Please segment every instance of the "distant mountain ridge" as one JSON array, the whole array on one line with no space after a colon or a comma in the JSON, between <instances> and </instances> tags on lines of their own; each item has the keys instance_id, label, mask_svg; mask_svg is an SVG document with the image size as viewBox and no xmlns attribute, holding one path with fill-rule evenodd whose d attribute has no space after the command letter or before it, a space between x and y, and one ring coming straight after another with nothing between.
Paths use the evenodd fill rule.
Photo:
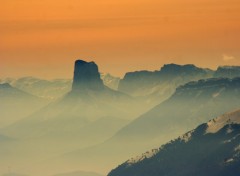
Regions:
<instances>
[{"instance_id":1,"label":"distant mountain ridge","mask_svg":"<svg viewBox=\"0 0 240 176\"><path fill-rule=\"evenodd\" d=\"M240 174L240 122L240 110L229 113L227 113L219 117L199 126L195 129L172 141L162 146L158 149L151 150L138 157L130 159L111 171L107 176L157 176L161 175L176 176L180 176L193 175L200 176L204 175L209 176L235 176Z\"/></svg>"},{"instance_id":2,"label":"distant mountain ridge","mask_svg":"<svg viewBox=\"0 0 240 176\"><path fill-rule=\"evenodd\" d=\"M9 125L14 122L23 118L33 113L37 110L46 105L47 103L45 100L27 93L23 91L13 87L10 84L6 83L2 83L4 84L0 84L0 108L1 106L0 115L0 128Z\"/></svg>"},{"instance_id":3,"label":"distant mountain ridge","mask_svg":"<svg viewBox=\"0 0 240 176\"><path fill-rule=\"evenodd\" d=\"M139 98L140 101L145 101L153 105L160 103L170 97L174 92L177 87L191 81L196 81L200 79L205 79L214 77L219 78L223 77L228 78L240 77L240 66L222 66L218 67L216 71L208 69L199 68L192 64L183 65L173 64L166 64L158 71L142 71L130 72L126 73L123 79L118 78L108 74L101 73L100 75L102 80L105 85L114 90L118 90L126 93L135 97ZM31 77L23 77L18 79L12 78L4 78L0 79L0 83L8 83L14 87L39 97L46 99L50 101L54 101L60 98L65 94L71 90L72 80L70 79L63 79L45 80L37 78Z\"/></svg>"},{"instance_id":4,"label":"distant mountain ridge","mask_svg":"<svg viewBox=\"0 0 240 176\"><path fill-rule=\"evenodd\" d=\"M191 64L185 65L170 64L166 64L158 71L151 72L149 71L142 71L126 73L123 79L120 81L118 90L122 91L135 97L140 97L144 99L149 103L155 105L160 103L170 97L174 92L177 87L191 81L195 81L200 79L204 79L211 78L213 74L212 70L199 68Z\"/></svg>"},{"instance_id":5,"label":"distant mountain ridge","mask_svg":"<svg viewBox=\"0 0 240 176\"><path fill-rule=\"evenodd\" d=\"M53 101L61 97L70 90L71 85L72 81L67 79L63 79L47 80L31 77L23 77L18 79L10 78L0 79L0 82L4 83L8 83L12 86L36 96L43 98L49 101Z\"/></svg>"},{"instance_id":6,"label":"distant mountain ridge","mask_svg":"<svg viewBox=\"0 0 240 176\"><path fill-rule=\"evenodd\" d=\"M8 83L12 86L31 94L45 99L49 101L54 101L61 98L63 96L68 92L71 90L72 83L72 79L60 79L46 80L33 77L22 77L17 79L13 78L0 78L0 83ZM101 75L101 79L102 79L105 85L115 90L117 90L118 85L120 78L115 77L109 74L106 74L102 73Z\"/></svg>"},{"instance_id":7,"label":"distant mountain ridge","mask_svg":"<svg viewBox=\"0 0 240 176\"><path fill-rule=\"evenodd\" d=\"M182 124L187 128L195 126L200 123L209 119L213 116L217 116L221 114L230 110L238 107L240 102L240 78L229 79L227 78L214 78L206 80L200 80L196 82L191 82L177 88L176 92L166 101L159 105L155 107L151 110L132 122L118 133L119 135L123 133L127 134L128 138L132 133L134 137L141 136L151 136L157 133L153 128L148 129L147 127L156 127L156 131L160 126L165 127L173 125L173 122L178 124L178 129ZM183 115L185 119L178 118L180 114ZM164 120L164 116L169 116L172 117Z\"/></svg>"},{"instance_id":8,"label":"distant mountain ridge","mask_svg":"<svg viewBox=\"0 0 240 176\"><path fill-rule=\"evenodd\" d=\"M99 73L97 65L93 62L88 62L81 60L76 60L74 74L72 89L60 99L50 104L31 115L8 126L2 129L3 135L10 136L17 139L13 148L13 145L9 146L8 155L13 156L14 161L19 159L19 162L16 167L21 167L21 164L25 164L31 158L35 158L36 162L44 160L76 149L77 148L85 148L102 142L112 136L117 131L128 123L131 119L135 118L145 111L145 107L129 95L111 89L104 85ZM30 157L24 158L14 158L19 153L23 153ZM44 171L53 170L53 167L48 170L45 167ZM63 171L58 168L55 170L59 172ZM35 166L29 169L34 170ZM46 145L50 142L50 146ZM40 166L36 166L37 170ZM36 151L43 151L41 153Z\"/></svg>"},{"instance_id":9,"label":"distant mountain ridge","mask_svg":"<svg viewBox=\"0 0 240 176\"><path fill-rule=\"evenodd\" d=\"M12 106L12 101L8 112L17 113L12 117L19 116L18 110L11 107L20 107L27 104L23 109L35 111L22 119L18 119L0 129L0 151L1 155L0 164L0 174L3 168L7 168L10 162L22 173L36 173L40 171L47 175L52 175L56 173L64 173L67 165L69 170L92 170L103 173L129 158L152 148L159 146L202 123L225 112L239 107L240 101L240 77L236 74L231 73L231 69L239 71L234 67L224 67L224 71L214 71L197 67L191 64L186 65L168 64L163 66L160 71L142 71L131 73L127 73L123 79L116 78L108 74L101 74L96 63L76 60L73 81L64 79L49 81L29 77L17 80L4 79L11 84L2 84L2 89L14 89L26 93L21 100L27 100L26 96L34 97L38 100L48 100L49 104L42 108L35 109L30 107L35 103L21 103ZM160 151L154 150L143 155L137 159L150 158ZM10 97L5 93L1 93L1 84L0 86L0 96ZM189 138L185 136L181 141L187 142ZM126 81L122 88L121 81ZM13 103L17 99L14 95ZM1 103L6 104L2 98ZM65 173L71 175L76 173ZM122 91L117 90L118 86ZM136 161L135 157L132 161Z\"/></svg>"},{"instance_id":10,"label":"distant mountain ridge","mask_svg":"<svg viewBox=\"0 0 240 176\"><path fill-rule=\"evenodd\" d=\"M74 161L77 163L81 163L82 166L86 165L100 169L112 165L118 161L120 162L129 157L160 145L190 130L196 126L233 109L239 108L240 100L240 78L229 79L227 78L213 78L205 80L200 80L195 82L191 82L179 87L173 95L167 100L148 111L129 123L121 129L112 137L103 143L89 148L77 150L60 157L56 160L68 163ZM89 157L94 157L94 161L87 161Z\"/></svg>"},{"instance_id":11,"label":"distant mountain ridge","mask_svg":"<svg viewBox=\"0 0 240 176\"><path fill-rule=\"evenodd\" d=\"M12 130L17 126L25 125L29 124L30 128L35 131L43 129L42 125L47 125L44 123L51 123L46 126L52 125L57 126L53 123L61 123L60 119L68 119L70 123L72 117L74 122L78 120L81 126L95 121L101 118L105 118L112 117L112 120L120 118L127 120L129 118L125 115L130 113L125 110L128 106L128 103L134 103L134 100L129 96L119 92L113 90L105 86L100 78L100 74L97 65L93 62L86 62L78 59L75 63L75 68L73 82L72 86L72 90L66 94L63 98L54 103L52 103L32 116L18 122L11 127ZM27 127L23 127L23 129L19 131L17 135L25 134L28 135L32 135ZM41 125L43 119L45 119L43 124ZM127 116L131 117L131 113ZM63 124L58 126L65 125Z\"/></svg>"},{"instance_id":12,"label":"distant mountain ridge","mask_svg":"<svg viewBox=\"0 0 240 176\"><path fill-rule=\"evenodd\" d=\"M210 69L200 68L192 64L183 65L173 64L166 64L158 71L143 71L129 72L125 74L124 78L120 80L118 90L126 93L135 97L142 99L151 104L156 105L162 102L168 98L174 93L176 88L189 82L193 81L197 81L201 79L216 78L229 78L240 77L240 71L239 66L222 66L218 67L216 71Z\"/></svg>"},{"instance_id":13,"label":"distant mountain ridge","mask_svg":"<svg viewBox=\"0 0 240 176\"><path fill-rule=\"evenodd\" d=\"M240 77L240 66L221 66L215 71L214 76L215 77L222 77L229 78Z\"/></svg>"}]
</instances>

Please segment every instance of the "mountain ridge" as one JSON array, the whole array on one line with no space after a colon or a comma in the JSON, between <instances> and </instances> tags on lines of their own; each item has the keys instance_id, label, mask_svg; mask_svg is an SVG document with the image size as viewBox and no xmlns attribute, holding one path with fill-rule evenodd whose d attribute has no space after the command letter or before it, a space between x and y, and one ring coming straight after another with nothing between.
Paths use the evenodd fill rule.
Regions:
<instances>
[{"instance_id":1,"label":"mountain ridge","mask_svg":"<svg viewBox=\"0 0 240 176\"><path fill-rule=\"evenodd\" d=\"M107 176L129 176L133 175L138 176L143 176L152 175L150 176L167 175L172 176L176 175L180 176L187 175L195 175L199 176L203 175L210 176L225 175L234 176L240 172L239 163L240 165L240 145L239 141L240 127L240 109L220 116L205 123L177 138L178 139L173 140L157 149L154 149L145 153L138 157L130 159L111 171ZM213 128L215 131L209 131L209 128Z\"/></svg>"},{"instance_id":2,"label":"mountain ridge","mask_svg":"<svg viewBox=\"0 0 240 176\"><path fill-rule=\"evenodd\" d=\"M106 166L112 166L118 162L124 161L127 157L136 155L138 153L143 152L150 148L154 148L185 132L190 130L199 124L203 123L226 112L239 107L240 101L240 93L239 78L231 79L222 78L222 79L211 78L207 80L201 80L194 83L186 84L187 89L182 87L169 99L148 111L144 113L136 119L132 121L115 133L116 134L103 143L84 149L73 151L57 158L57 160L68 163L72 161L75 161L86 167L95 167L98 169L102 169ZM194 86L201 84L201 89L196 89ZM95 162L87 160L90 157L94 157ZM218 85L220 86L209 86L209 84Z\"/></svg>"}]
</instances>

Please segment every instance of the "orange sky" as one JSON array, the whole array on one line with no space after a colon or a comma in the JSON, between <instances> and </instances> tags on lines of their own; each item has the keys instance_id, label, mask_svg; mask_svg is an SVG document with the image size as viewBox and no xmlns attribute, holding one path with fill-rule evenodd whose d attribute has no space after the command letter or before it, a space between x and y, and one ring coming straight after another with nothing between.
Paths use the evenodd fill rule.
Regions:
<instances>
[{"instance_id":1,"label":"orange sky","mask_svg":"<svg viewBox=\"0 0 240 176\"><path fill-rule=\"evenodd\" d=\"M0 0L0 77L8 77L33 76L44 78L68 78L72 77L73 69L73 63L75 59L93 60L99 65L100 71L112 73L113 75L123 76L124 72L145 69L154 70L158 69L165 63L177 63L181 64L192 63L202 67L206 67L215 68L219 65L240 65L240 0L84 0Z\"/></svg>"}]
</instances>

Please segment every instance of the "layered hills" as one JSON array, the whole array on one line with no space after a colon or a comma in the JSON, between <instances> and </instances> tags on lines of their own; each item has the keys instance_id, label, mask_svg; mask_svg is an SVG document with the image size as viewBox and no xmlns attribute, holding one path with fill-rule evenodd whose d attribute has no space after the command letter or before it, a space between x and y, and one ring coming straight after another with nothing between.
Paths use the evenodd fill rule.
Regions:
<instances>
[{"instance_id":1,"label":"layered hills","mask_svg":"<svg viewBox=\"0 0 240 176\"><path fill-rule=\"evenodd\" d=\"M161 145L185 132L190 130L196 126L233 109L238 108L240 103L240 78L229 79L227 78L212 78L210 79L197 81L195 82L191 82L179 87L173 95L167 100L145 113L122 128L112 137L103 143L92 147L71 152L60 157L57 160L63 163L70 163L73 165L80 162L82 167L101 169L105 169L109 166L113 167L119 163L124 161L129 157ZM94 160L88 160L88 158L94 158Z\"/></svg>"},{"instance_id":2,"label":"layered hills","mask_svg":"<svg viewBox=\"0 0 240 176\"><path fill-rule=\"evenodd\" d=\"M0 84L0 108L1 106L0 114L0 128L6 126L7 126L14 122L22 119L38 110L47 104L47 101L38 97L37 97L25 92L13 87L9 84L7 83L2 83L4 84Z\"/></svg>"},{"instance_id":3,"label":"layered hills","mask_svg":"<svg viewBox=\"0 0 240 176\"><path fill-rule=\"evenodd\" d=\"M99 73L97 65L93 62L88 62L81 60L77 60L75 63L74 75L72 89L60 99L35 112L35 113L0 130L5 135L18 139L9 146L7 153L12 156L12 160L20 167L25 167L28 171L27 163L32 160L43 160L78 148L82 148L97 144L109 138L118 130L128 123L132 119L140 115L145 109L141 104L130 96L120 92L111 89L104 85ZM20 153L26 153L24 158L20 157L14 158ZM1 161L5 162L3 157ZM4 158L8 160L10 157ZM32 167L33 171L36 168Z\"/></svg>"},{"instance_id":4,"label":"layered hills","mask_svg":"<svg viewBox=\"0 0 240 176\"><path fill-rule=\"evenodd\" d=\"M1 109L5 109L1 112L0 141L0 151L1 155L0 164L0 172L7 173L6 169L9 165L13 166L18 173L53 175L57 173L67 173L64 175L89 174L85 172L70 172L75 170L90 171L105 173L131 157L148 150L159 146L209 120L233 109L239 108L240 98L240 80L238 67L227 66L219 67L216 71L200 68L190 64L186 65L168 64L163 66L159 71L142 71L127 73L121 80L108 74L104 75L99 72L97 64L93 62L87 62L83 60L77 60L74 65L73 81L64 79L48 81L30 77L15 80L7 79L0 81L9 83L0 84ZM139 157L128 161L128 166L133 167L135 172L135 163L156 155L161 150L155 149ZM195 136L194 132L200 130L194 130L176 140L176 148L189 141L188 136ZM117 167L117 172L113 171L109 174L129 173L126 163L121 166L122 170ZM208 134L213 134L213 140L219 135L218 131L225 127L220 126L217 132L215 128L208 128ZM202 138L196 138L196 146L198 141L204 141L204 134ZM206 131L207 127L200 131L196 136ZM225 159L230 162L235 158ZM235 130L235 123L231 128ZM166 170L161 170L164 175Z\"/></svg>"}]
</instances>

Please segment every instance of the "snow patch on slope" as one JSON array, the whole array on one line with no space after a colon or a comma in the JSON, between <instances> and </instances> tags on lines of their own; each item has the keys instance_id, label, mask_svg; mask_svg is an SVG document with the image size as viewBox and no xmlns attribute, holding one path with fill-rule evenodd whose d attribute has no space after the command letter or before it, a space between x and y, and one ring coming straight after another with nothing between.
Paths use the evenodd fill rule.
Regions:
<instances>
[{"instance_id":1,"label":"snow patch on slope","mask_svg":"<svg viewBox=\"0 0 240 176\"><path fill-rule=\"evenodd\" d=\"M236 152L240 152L240 145L239 145L234 149Z\"/></svg>"},{"instance_id":2,"label":"snow patch on slope","mask_svg":"<svg viewBox=\"0 0 240 176\"><path fill-rule=\"evenodd\" d=\"M215 133L217 132L225 126L231 124L240 124L240 110L236 111L230 113L227 113L212 120L211 120L207 123L208 127L206 131L206 133ZM228 129L227 132L230 133L233 131L230 129Z\"/></svg>"},{"instance_id":3,"label":"snow patch on slope","mask_svg":"<svg viewBox=\"0 0 240 176\"><path fill-rule=\"evenodd\" d=\"M132 158L127 161L127 164L130 165L134 164L143 160L146 159L150 158L156 155L160 150L161 149L152 149L152 150L142 154L142 155Z\"/></svg>"},{"instance_id":4,"label":"snow patch on slope","mask_svg":"<svg viewBox=\"0 0 240 176\"><path fill-rule=\"evenodd\" d=\"M188 142L190 139L191 141L192 133L195 131L193 130L189 132L178 138L181 140L185 142Z\"/></svg>"}]
</instances>

